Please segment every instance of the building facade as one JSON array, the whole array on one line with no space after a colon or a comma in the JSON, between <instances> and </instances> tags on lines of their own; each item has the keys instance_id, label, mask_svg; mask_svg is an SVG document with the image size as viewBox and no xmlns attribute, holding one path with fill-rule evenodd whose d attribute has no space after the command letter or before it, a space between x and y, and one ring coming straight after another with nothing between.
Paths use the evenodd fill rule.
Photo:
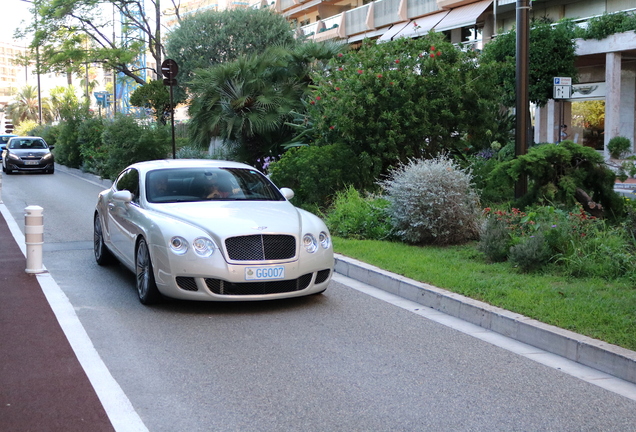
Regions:
<instances>
[{"instance_id":1,"label":"building facade","mask_svg":"<svg viewBox=\"0 0 636 432\"><path fill-rule=\"evenodd\" d=\"M255 0L253 7L271 7L297 26L297 31L314 40L337 39L355 46L366 37L386 41L401 37L418 37L432 30L444 33L452 43L461 44L478 49L498 34L512 29L516 23L516 0ZM612 36L602 41L588 40L577 40L577 67L579 71L579 82L573 86L571 98L552 100L544 107L533 109L534 142L558 142L564 137L604 152L608 159L607 144L613 136L629 137L633 146L636 139L636 32L629 32ZM555 22L564 18L570 18L582 25L592 17L623 11L636 11L635 0L536 0L531 2L530 18L548 18ZM605 108L593 123L584 117L591 106L597 110Z\"/></svg>"}]
</instances>

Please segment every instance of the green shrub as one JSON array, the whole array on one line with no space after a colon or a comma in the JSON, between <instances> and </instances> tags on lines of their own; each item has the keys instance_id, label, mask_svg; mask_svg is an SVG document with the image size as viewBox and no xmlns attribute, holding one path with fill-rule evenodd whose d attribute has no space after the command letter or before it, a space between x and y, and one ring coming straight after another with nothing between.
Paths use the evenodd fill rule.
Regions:
<instances>
[{"instance_id":1,"label":"green shrub","mask_svg":"<svg viewBox=\"0 0 636 432\"><path fill-rule=\"evenodd\" d=\"M78 139L78 130L84 119L80 118L70 118L70 119L62 121L59 126L59 133L56 145L55 153L57 162L72 168L79 168L82 161Z\"/></svg>"},{"instance_id":2,"label":"green shrub","mask_svg":"<svg viewBox=\"0 0 636 432\"><path fill-rule=\"evenodd\" d=\"M414 244L432 244L441 245L458 244L477 239L480 215L479 199L473 187L471 172L460 168L447 156L440 156L434 159L422 160L412 160L389 173L389 179L379 182L386 192L390 204L389 211L397 235L406 242Z\"/></svg>"},{"instance_id":3,"label":"green shrub","mask_svg":"<svg viewBox=\"0 0 636 432\"><path fill-rule=\"evenodd\" d=\"M101 117L93 117L85 121L79 126L77 139L82 160L81 167L83 171L92 173L100 176L104 174L104 166L107 158L107 154L105 148L102 144L102 136L104 129L104 123Z\"/></svg>"},{"instance_id":4,"label":"green shrub","mask_svg":"<svg viewBox=\"0 0 636 432\"><path fill-rule=\"evenodd\" d=\"M547 143L531 147L526 154L500 164L495 167L488 180L503 182L511 188L522 175L528 178L528 192L518 200L516 205L521 208L533 205L556 205L571 208L578 203L584 206L586 211L610 218L622 217L624 210L623 203L613 190L615 182L616 175L605 163L602 155L591 148L566 140L557 145ZM594 206L589 205L591 199L585 199L583 193L593 200Z\"/></svg>"},{"instance_id":5,"label":"green shrub","mask_svg":"<svg viewBox=\"0 0 636 432\"><path fill-rule=\"evenodd\" d=\"M510 248L512 245L512 239L506 223L498 218L490 217L486 221L477 246L477 250L485 255L486 259L490 262L502 262L507 260Z\"/></svg>"},{"instance_id":6,"label":"green shrub","mask_svg":"<svg viewBox=\"0 0 636 432\"><path fill-rule=\"evenodd\" d=\"M390 238L392 227L387 212L388 203L385 199L372 197L364 198L354 187L350 187L336 193L332 208L327 214L325 221L333 235L346 238L377 240L384 240Z\"/></svg>"},{"instance_id":7,"label":"green shrub","mask_svg":"<svg viewBox=\"0 0 636 432\"><path fill-rule=\"evenodd\" d=\"M475 185L475 189L479 192L482 204L490 206L512 201L514 198L514 188L510 187L505 179L495 178L491 178L491 174L495 170L497 166L506 161L512 160L515 156L514 151L514 142L509 143L499 149L495 145L500 144L495 142L492 148L488 150L480 151L469 159Z\"/></svg>"},{"instance_id":8,"label":"green shrub","mask_svg":"<svg viewBox=\"0 0 636 432\"><path fill-rule=\"evenodd\" d=\"M51 125L45 124L47 125L39 125L30 131L31 136L37 136L42 137L46 141L48 145L56 145L60 129L58 125Z\"/></svg>"},{"instance_id":9,"label":"green shrub","mask_svg":"<svg viewBox=\"0 0 636 432\"><path fill-rule=\"evenodd\" d=\"M548 206L539 206L524 212L514 208L508 211L486 209L487 222L477 247L489 261L503 261L507 259L521 271L526 272L540 269L550 262L554 262L559 271L567 275L578 277L597 277L612 279L628 274L633 274L636 269L634 263L634 242L628 230L610 225L606 221L592 217L579 207L571 212Z\"/></svg>"},{"instance_id":10,"label":"green shrub","mask_svg":"<svg viewBox=\"0 0 636 432\"><path fill-rule=\"evenodd\" d=\"M609 227L602 221L598 220L597 223L593 224L585 235L572 236L572 247L568 254L563 254L557 257L557 262L562 266L565 273L576 277L598 277L610 280L634 273L634 263L633 244L627 237L623 231L615 227Z\"/></svg>"},{"instance_id":11,"label":"green shrub","mask_svg":"<svg viewBox=\"0 0 636 432\"><path fill-rule=\"evenodd\" d=\"M607 146L609 152L611 156L616 159L620 159L624 155L629 152L632 148L630 140L627 138L618 136L611 138Z\"/></svg>"},{"instance_id":12,"label":"green shrub","mask_svg":"<svg viewBox=\"0 0 636 432\"><path fill-rule=\"evenodd\" d=\"M132 117L119 116L113 121L106 124L103 134L103 143L106 149L107 155L103 177L114 179L120 171L129 165L136 162L166 158L170 152L171 146L171 135L168 127L159 126L155 124L149 125L139 125Z\"/></svg>"},{"instance_id":13,"label":"green shrub","mask_svg":"<svg viewBox=\"0 0 636 432\"><path fill-rule=\"evenodd\" d=\"M525 237L523 241L511 247L509 251L509 259L512 265L524 273L535 271L541 269L549 260L551 256L550 248L545 239L542 233L539 232L534 235Z\"/></svg>"},{"instance_id":14,"label":"green shrub","mask_svg":"<svg viewBox=\"0 0 636 432\"><path fill-rule=\"evenodd\" d=\"M583 33L582 37L585 39L594 39L601 40L613 34L636 30L636 15L633 13L620 11L612 14L605 14L593 18L588 21L586 30Z\"/></svg>"},{"instance_id":15,"label":"green shrub","mask_svg":"<svg viewBox=\"0 0 636 432\"><path fill-rule=\"evenodd\" d=\"M284 153L279 161L272 162L269 166L269 171L272 181L280 187L287 187L293 189L296 195L291 202L299 206L311 205L326 208L330 205L332 197L338 190L343 190L348 183L357 186L354 182L356 169L351 164L356 158L352 151L344 145L337 144L322 146L305 146L291 149Z\"/></svg>"},{"instance_id":16,"label":"green shrub","mask_svg":"<svg viewBox=\"0 0 636 432\"><path fill-rule=\"evenodd\" d=\"M212 155L208 152L197 147L193 146L186 145L186 146L180 148L176 153L176 159L214 159Z\"/></svg>"}]
</instances>

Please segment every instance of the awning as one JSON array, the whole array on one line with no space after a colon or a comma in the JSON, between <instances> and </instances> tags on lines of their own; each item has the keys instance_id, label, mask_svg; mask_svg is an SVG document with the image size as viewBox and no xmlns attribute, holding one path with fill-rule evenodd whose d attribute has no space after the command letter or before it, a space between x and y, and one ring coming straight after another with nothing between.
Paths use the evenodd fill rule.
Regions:
<instances>
[{"instance_id":1,"label":"awning","mask_svg":"<svg viewBox=\"0 0 636 432\"><path fill-rule=\"evenodd\" d=\"M444 18L444 19L435 26L435 31L440 32L453 29L476 25L478 19L492 3L492 0L484 0L478 2L452 9Z\"/></svg>"},{"instance_id":2,"label":"awning","mask_svg":"<svg viewBox=\"0 0 636 432\"><path fill-rule=\"evenodd\" d=\"M397 23L392 26L379 38L378 39L379 42L383 42L391 40L393 40L394 36L395 36L411 22L409 21L405 21L403 22Z\"/></svg>"},{"instance_id":3,"label":"awning","mask_svg":"<svg viewBox=\"0 0 636 432\"><path fill-rule=\"evenodd\" d=\"M449 14L448 10L415 19L414 19L396 35L393 39L397 37L409 37L413 38L417 37L424 36Z\"/></svg>"}]
</instances>

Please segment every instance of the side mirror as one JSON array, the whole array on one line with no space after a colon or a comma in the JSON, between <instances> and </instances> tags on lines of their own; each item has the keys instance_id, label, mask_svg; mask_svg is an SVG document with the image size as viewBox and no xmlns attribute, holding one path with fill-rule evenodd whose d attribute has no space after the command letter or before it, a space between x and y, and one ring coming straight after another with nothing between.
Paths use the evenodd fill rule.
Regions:
<instances>
[{"instance_id":1,"label":"side mirror","mask_svg":"<svg viewBox=\"0 0 636 432\"><path fill-rule=\"evenodd\" d=\"M287 200L291 200L294 196L294 191L288 188L281 188L280 190L283 195Z\"/></svg>"},{"instance_id":2,"label":"side mirror","mask_svg":"<svg viewBox=\"0 0 636 432\"><path fill-rule=\"evenodd\" d=\"M123 191L118 191L114 193L113 192L112 198L113 200L122 202L129 203L133 200L133 195L130 191L126 190L121 190Z\"/></svg>"},{"instance_id":3,"label":"side mirror","mask_svg":"<svg viewBox=\"0 0 636 432\"><path fill-rule=\"evenodd\" d=\"M55 146L54 145L50 145L48 146L49 150L53 150Z\"/></svg>"}]
</instances>

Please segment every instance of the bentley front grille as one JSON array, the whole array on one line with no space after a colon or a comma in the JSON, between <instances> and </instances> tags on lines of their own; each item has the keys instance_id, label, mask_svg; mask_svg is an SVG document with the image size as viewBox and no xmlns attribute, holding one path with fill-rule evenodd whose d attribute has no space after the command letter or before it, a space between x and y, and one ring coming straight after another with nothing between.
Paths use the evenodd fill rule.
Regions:
<instances>
[{"instance_id":1,"label":"bentley front grille","mask_svg":"<svg viewBox=\"0 0 636 432\"><path fill-rule=\"evenodd\" d=\"M227 238L225 244L228 254L229 260L240 261L258 261L281 260L294 258L296 251L296 242L294 237L289 235L275 235L259 234Z\"/></svg>"},{"instance_id":2,"label":"bentley front grille","mask_svg":"<svg viewBox=\"0 0 636 432\"><path fill-rule=\"evenodd\" d=\"M313 274L309 273L297 279L291 280L263 281L235 283L225 281L218 279L206 278L205 281L207 286L213 293L221 295L257 295L283 293L303 290L309 286L311 282Z\"/></svg>"}]
</instances>

